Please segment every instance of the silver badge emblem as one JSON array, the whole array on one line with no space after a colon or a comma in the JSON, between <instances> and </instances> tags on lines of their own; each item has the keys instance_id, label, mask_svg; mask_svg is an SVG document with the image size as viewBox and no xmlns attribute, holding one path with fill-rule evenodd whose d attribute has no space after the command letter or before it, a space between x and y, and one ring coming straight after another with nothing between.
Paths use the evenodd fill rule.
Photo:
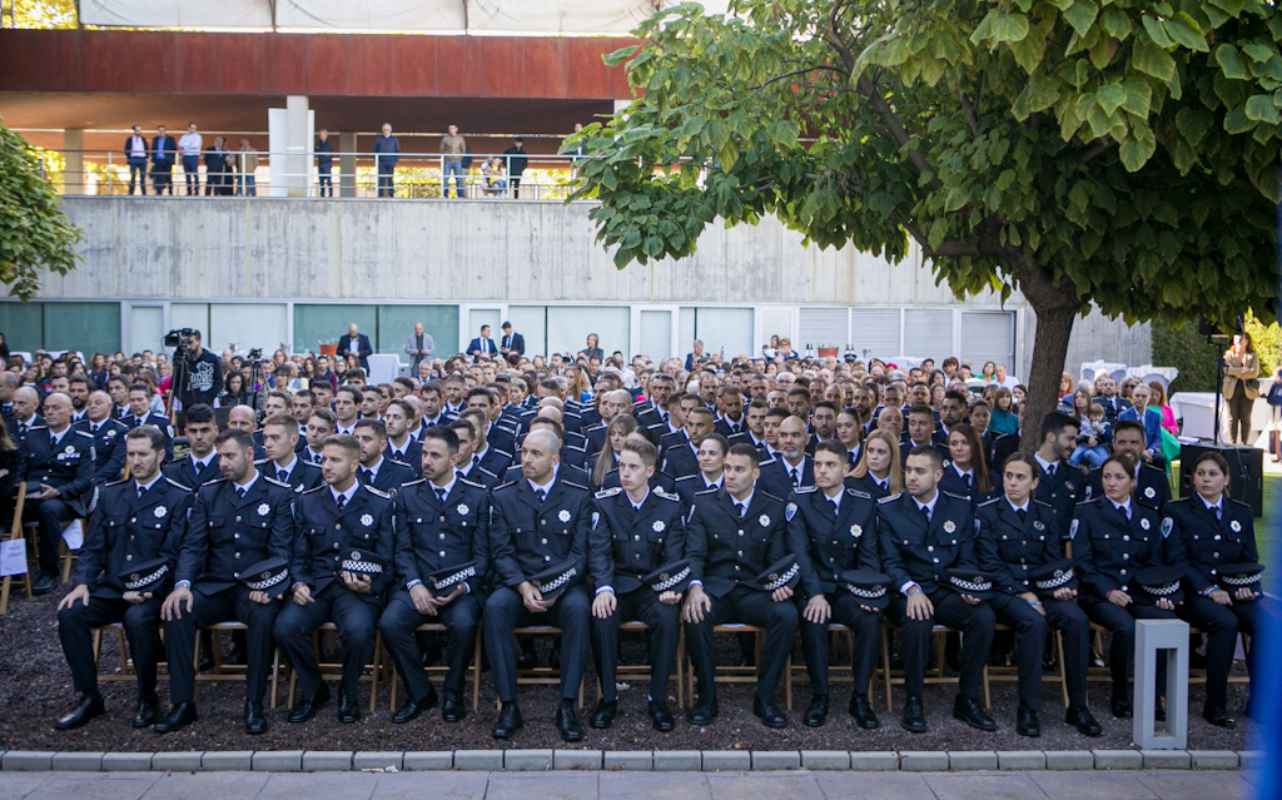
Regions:
<instances>
[{"instance_id":1,"label":"silver badge emblem","mask_svg":"<svg viewBox=\"0 0 1282 800\"><path fill-rule=\"evenodd\" d=\"M68 444L64 449L64 453L69 455L75 453L75 446Z\"/></svg>"},{"instance_id":2,"label":"silver badge emblem","mask_svg":"<svg viewBox=\"0 0 1282 800\"><path fill-rule=\"evenodd\" d=\"M1156 492L1154 488L1151 486L1146 488L1144 492L1144 496L1149 499L1155 498Z\"/></svg>"},{"instance_id":3,"label":"silver badge emblem","mask_svg":"<svg viewBox=\"0 0 1282 800\"><path fill-rule=\"evenodd\" d=\"M662 533L665 529L665 523L660 520L656 520L652 526L652 530L657 533Z\"/></svg>"},{"instance_id":4,"label":"silver badge emblem","mask_svg":"<svg viewBox=\"0 0 1282 800\"><path fill-rule=\"evenodd\" d=\"M1233 520L1230 525L1231 530L1236 533L1241 531L1241 525L1239 521Z\"/></svg>"},{"instance_id":5,"label":"silver badge emblem","mask_svg":"<svg viewBox=\"0 0 1282 800\"><path fill-rule=\"evenodd\" d=\"M466 504L460 503L456 508L457 513L461 515L467 515L470 509Z\"/></svg>"},{"instance_id":6,"label":"silver badge emblem","mask_svg":"<svg viewBox=\"0 0 1282 800\"><path fill-rule=\"evenodd\" d=\"M768 527L771 523L770 516L764 514L759 517L759 524L764 527Z\"/></svg>"},{"instance_id":7,"label":"silver badge emblem","mask_svg":"<svg viewBox=\"0 0 1282 800\"><path fill-rule=\"evenodd\" d=\"M567 509L562 509L558 514L558 518L560 522L565 523L569 522L571 518L571 514Z\"/></svg>"},{"instance_id":8,"label":"silver badge emblem","mask_svg":"<svg viewBox=\"0 0 1282 800\"><path fill-rule=\"evenodd\" d=\"M374 520L371 514L364 514L360 519L361 524L368 527L373 524Z\"/></svg>"},{"instance_id":9,"label":"silver badge emblem","mask_svg":"<svg viewBox=\"0 0 1282 800\"><path fill-rule=\"evenodd\" d=\"M167 508L163 506L157 506L154 510L154 516L159 519L164 517L167 513Z\"/></svg>"},{"instance_id":10,"label":"silver badge emblem","mask_svg":"<svg viewBox=\"0 0 1282 800\"><path fill-rule=\"evenodd\" d=\"M946 520L943 526L943 530L947 533L952 534L956 529L956 524L951 520Z\"/></svg>"},{"instance_id":11,"label":"silver badge emblem","mask_svg":"<svg viewBox=\"0 0 1282 800\"><path fill-rule=\"evenodd\" d=\"M1045 526L1044 523L1039 520L1034 520L1033 526L1035 530L1044 530Z\"/></svg>"},{"instance_id":12,"label":"silver badge emblem","mask_svg":"<svg viewBox=\"0 0 1282 800\"><path fill-rule=\"evenodd\" d=\"M1140 521L1140 525L1142 529L1146 531L1150 529L1150 521L1146 518L1142 518Z\"/></svg>"},{"instance_id":13,"label":"silver badge emblem","mask_svg":"<svg viewBox=\"0 0 1282 800\"><path fill-rule=\"evenodd\" d=\"M257 509L257 513L261 516L265 516L269 514L270 510L270 506L266 503L261 503Z\"/></svg>"},{"instance_id":14,"label":"silver badge emblem","mask_svg":"<svg viewBox=\"0 0 1282 800\"><path fill-rule=\"evenodd\" d=\"M859 538L862 534L862 527L857 524L852 524L850 527L850 534L854 537Z\"/></svg>"}]
</instances>

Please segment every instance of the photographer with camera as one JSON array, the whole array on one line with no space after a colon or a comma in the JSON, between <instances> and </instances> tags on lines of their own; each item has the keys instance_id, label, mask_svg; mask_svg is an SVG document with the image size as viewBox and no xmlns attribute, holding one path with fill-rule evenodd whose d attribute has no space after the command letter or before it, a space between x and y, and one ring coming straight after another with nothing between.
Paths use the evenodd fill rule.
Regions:
<instances>
[{"instance_id":1,"label":"photographer with camera","mask_svg":"<svg viewBox=\"0 0 1282 800\"><path fill-rule=\"evenodd\" d=\"M185 328L171 331L167 334L164 342L166 346L176 348L173 356L174 372L174 394L184 410L198 404L212 405L222 390L223 380L223 367L221 359L214 353L203 348L200 330Z\"/></svg>"}]
</instances>

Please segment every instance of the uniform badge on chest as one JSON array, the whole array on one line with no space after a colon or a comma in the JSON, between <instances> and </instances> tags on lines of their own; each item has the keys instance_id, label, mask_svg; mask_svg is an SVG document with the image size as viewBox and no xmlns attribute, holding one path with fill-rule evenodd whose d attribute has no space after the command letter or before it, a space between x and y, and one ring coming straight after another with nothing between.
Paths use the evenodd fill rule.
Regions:
<instances>
[{"instance_id":1,"label":"uniform badge on chest","mask_svg":"<svg viewBox=\"0 0 1282 800\"><path fill-rule=\"evenodd\" d=\"M771 520L769 516L763 513L759 518L759 524L763 527L769 527L771 523Z\"/></svg>"},{"instance_id":2,"label":"uniform badge on chest","mask_svg":"<svg viewBox=\"0 0 1282 800\"><path fill-rule=\"evenodd\" d=\"M943 526L943 530L947 533L950 534L956 531L956 524L951 520L946 520Z\"/></svg>"},{"instance_id":3,"label":"uniform badge on chest","mask_svg":"<svg viewBox=\"0 0 1282 800\"><path fill-rule=\"evenodd\" d=\"M469 512L469 507L465 504L460 503L456 508L457 513L461 515L467 515Z\"/></svg>"},{"instance_id":4,"label":"uniform badge on chest","mask_svg":"<svg viewBox=\"0 0 1282 800\"><path fill-rule=\"evenodd\" d=\"M360 519L361 525L368 527L372 525L374 521L372 515L368 514L364 514Z\"/></svg>"},{"instance_id":5,"label":"uniform badge on chest","mask_svg":"<svg viewBox=\"0 0 1282 800\"><path fill-rule=\"evenodd\" d=\"M558 520L563 523L568 523L571 518L571 514L567 509L562 509L558 514Z\"/></svg>"},{"instance_id":6,"label":"uniform badge on chest","mask_svg":"<svg viewBox=\"0 0 1282 800\"><path fill-rule=\"evenodd\" d=\"M662 533L666 527L664 522L660 520L656 520L652 525L652 530L657 533Z\"/></svg>"},{"instance_id":7,"label":"uniform badge on chest","mask_svg":"<svg viewBox=\"0 0 1282 800\"><path fill-rule=\"evenodd\" d=\"M850 527L850 533L852 537L858 538L862 536L862 527L857 524L852 524Z\"/></svg>"},{"instance_id":8,"label":"uniform badge on chest","mask_svg":"<svg viewBox=\"0 0 1282 800\"><path fill-rule=\"evenodd\" d=\"M1233 532L1238 533L1241 531L1241 527L1240 521L1234 520L1230 523L1230 527Z\"/></svg>"},{"instance_id":9,"label":"uniform badge on chest","mask_svg":"<svg viewBox=\"0 0 1282 800\"><path fill-rule=\"evenodd\" d=\"M257 509L257 513L261 516L265 516L269 514L270 510L269 504L265 503L261 503Z\"/></svg>"},{"instance_id":10,"label":"uniform badge on chest","mask_svg":"<svg viewBox=\"0 0 1282 800\"><path fill-rule=\"evenodd\" d=\"M167 513L167 508L163 506L157 506L154 510L154 516L159 519L165 517Z\"/></svg>"}]
</instances>

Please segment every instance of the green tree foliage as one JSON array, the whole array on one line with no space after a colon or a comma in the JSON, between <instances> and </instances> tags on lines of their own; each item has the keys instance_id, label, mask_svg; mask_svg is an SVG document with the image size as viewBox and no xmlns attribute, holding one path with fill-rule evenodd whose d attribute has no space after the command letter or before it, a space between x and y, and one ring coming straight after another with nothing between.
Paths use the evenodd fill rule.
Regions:
<instances>
[{"instance_id":1,"label":"green tree foliage","mask_svg":"<svg viewBox=\"0 0 1282 800\"><path fill-rule=\"evenodd\" d=\"M579 138L594 157L583 163L581 196L601 199L593 215L600 243L615 249L616 265L689 255L701 231L720 217L726 224L751 223L770 212L821 247L850 245L900 261L911 239L920 245L938 279L961 297L988 289L1022 293L1037 314L1029 414L1051 410L1073 320L1090 304L1129 321L1207 317L1225 324L1249 307L1266 320L1277 316L1274 264L1278 133L1282 120L1282 14L1264 0L1102 0L736 0L729 16L707 16L693 3L671 8L638 27L643 44L610 54L609 63L625 64L638 99L610 121L589 126Z\"/></svg>"},{"instance_id":2,"label":"green tree foliage","mask_svg":"<svg viewBox=\"0 0 1282 800\"><path fill-rule=\"evenodd\" d=\"M60 199L41 170L39 157L31 146L17 134L0 123L0 281L7 285L10 293L26 301L38 292L40 270L64 274L75 268L76 260L75 246L81 234L62 211Z\"/></svg>"}]
</instances>

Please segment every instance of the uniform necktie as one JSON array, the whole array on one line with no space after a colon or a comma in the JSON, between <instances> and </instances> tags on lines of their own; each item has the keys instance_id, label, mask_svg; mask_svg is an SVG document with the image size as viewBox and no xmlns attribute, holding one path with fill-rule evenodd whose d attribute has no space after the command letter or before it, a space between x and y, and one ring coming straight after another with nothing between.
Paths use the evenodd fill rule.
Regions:
<instances>
[{"instance_id":1,"label":"uniform necktie","mask_svg":"<svg viewBox=\"0 0 1282 800\"><path fill-rule=\"evenodd\" d=\"M101 423L91 423L90 429L93 434L96 435L101 427Z\"/></svg>"},{"instance_id":2,"label":"uniform necktie","mask_svg":"<svg viewBox=\"0 0 1282 800\"><path fill-rule=\"evenodd\" d=\"M1049 476L1053 477L1056 473L1058 464L1050 464L1047 468L1047 472Z\"/></svg>"},{"instance_id":3,"label":"uniform necktie","mask_svg":"<svg viewBox=\"0 0 1282 800\"><path fill-rule=\"evenodd\" d=\"M546 491L539 489L534 492L536 498L536 502L541 505L546 499Z\"/></svg>"},{"instance_id":4,"label":"uniform necktie","mask_svg":"<svg viewBox=\"0 0 1282 800\"><path fill-rule=\"evenodd\" d=\"M739 518L743 518L746 514L747 510L747 502L742 502L736 501L734 504L737 510Z\"/></svg>"},{"instance_id":5,"label":"uniform necktie","mask_svg":"<svg viewBox=\"0 0 1282 800\"><path fill-rule=\"evenodd\" d=\"M1022 508L1017 510L1017 515L1021 526L1026 525L1027 515L1027 510Z\"/></svg>"},{"instance_id":6,"label":"uniform necktie","mask_svg":"<svg viewBox=\"0 0 1282 800\"><path fill-rule=\"evenodd\" d=\"M311 456L312 462L319 465L322 461L322 453L316 453Z\"/></svg>"},{"instance_id":7,"label":"uniform necktie","mask_svg":"<svg viewBox=\"0 0 1282 800\"><path fill-rule=\"evenodd\" d=\"M964 484L968 490L972 488L972 478L971 474L967 473L963 477Z\"/></svg>"},{"instance_id":8,"label":"uniform necktie","mask_svg":"<svg viewBox=\"0 0 1282 800\"><path fill-rule=\"evenodd\" d=\"M434 489L439 504L444 505L446 496L446 491L444 488L436 487Z\"/></svg>"},{"instance_id":9,"label":"uniform necktie","mask_svg":"<svg viewBox=\"0 0 1282 800\"><path fill-rule=\"evenodd\" d=\"M287 470L282 469L278 469L277 474L277 479L281 482L288 482L289 474Z\"/></svg>"},{"instance_id":10,"label":"uniform necktie","mask_svg":"<svg viewBox=\"0 0 1282 800\"><path fill-rule=\"evenodd\" d=\"M929 523L931 518L931 510L929 506L921 505L919 509L927 523Z\"/></svg>"},{"instance_id":11,"label":"uniform necktie","mask_svg":"<svg viewBox=\"0 0 1282 800\"><path fill-rule=\"evenodd\" d=\"M1222 508L1220 505L1216 505L1214 511L1215 509L1215 515L1218 521L1222 520Z\"/></svg>"},{"instance_id":12,"label":"uniform necktie","mask_svg":"<svg viewBox=\"0 0 1282 800\"><path fill-rule=\"evenodd\" d=\"M368 483L371 481L373 474L370 469L361 467L358 471L359 478L362 483Z\"/></svg>"},{"instance_id":13,"label":"uniform necktie","mask_svg":"<svg viewBox=\"0 0 1282 800\"><path fill-rule=\"evenodd\" d=\"M799 487L801 484L801 467L796 467L791 470L791 474L792 480L793 485Z\"/></svg>"},{"instance_id":14,"label":"uniform necktie","mask_svg":"<svg viewBox=\"0 0 1282 800\"><path fill-rule=\"evenodd\" d=\"M235 491L239 499L244 499L246 492L246 487L236 487Z\"/></svg>"},{"instance_id":15,"label":"uniform necktie","mask_svg":"<svg viewBox=\"0 0 1282 800\"><path fill-rule=\"evenodd\" d=\"M828 502L832 505L834 515L839 514L840 506L840 502L834 499L830 499Z\"/></svg>"},{"instance_id":16,"label":"uniform necktie","mask_svg":"<svg viewBox=\"0 0 1282 800\"><path fill-rule=\"evenodd\" d=\"M346 495L338 495L336 498L336 504L339 511L341 512L346 504L347 500Z\"/></svg>"},{"instance_id":17,"label":"uniform necktie","mask_svg":"<svg viewBox=\"0 0 1282 800\"><path fill-rule=\"evenodd\" d=\"M139 485L137 487L137 498L141 500L146 491L146 487Z\"/></svg>"}]
</instances>

